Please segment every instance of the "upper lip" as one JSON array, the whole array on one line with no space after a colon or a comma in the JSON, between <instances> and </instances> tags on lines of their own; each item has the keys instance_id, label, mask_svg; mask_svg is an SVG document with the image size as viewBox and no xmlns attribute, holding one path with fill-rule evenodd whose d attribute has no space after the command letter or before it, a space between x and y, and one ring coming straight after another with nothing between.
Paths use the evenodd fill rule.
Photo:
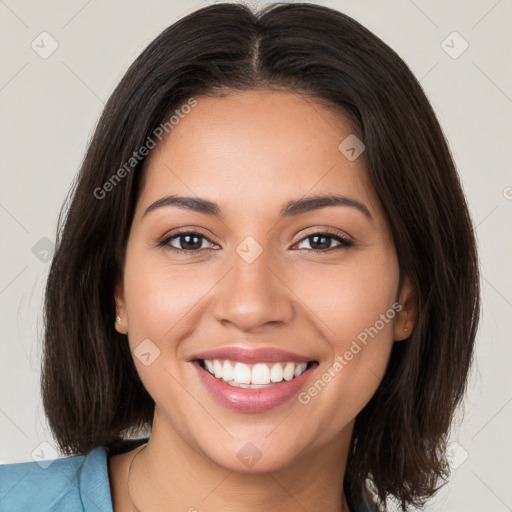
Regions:
<instances>
[{"instance_id":1,"label":"upper lip","mask_svg":"<svg viewBox=\"0 0 512 512\"><path fill-rule=\"evenodd\" d=\"M290 362L305 363L315 360L313 359L296 353L268 347L258 349L241 347L225 347L222 348L210 350L195 354L189 359L194 360L200 359L215 360L232 360L248 364L252 364L260 362L266 362L270 363L277 362Z\"/></svg>"}]
</instances>

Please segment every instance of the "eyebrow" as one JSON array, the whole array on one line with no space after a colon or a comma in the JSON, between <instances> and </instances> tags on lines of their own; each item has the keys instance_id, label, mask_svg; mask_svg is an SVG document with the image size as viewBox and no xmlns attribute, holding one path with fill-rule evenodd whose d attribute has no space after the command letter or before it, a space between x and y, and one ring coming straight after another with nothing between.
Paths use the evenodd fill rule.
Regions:
<instances>
[{"instance_id":1,"label":"eyebrow","mask_svg":"<svg viewBox=\"0 0 512 512\"><path fill-rule=\"evenodd\" d=\"M374 220L368 208L362 203L354 199L341 195L317 195L315 196L309 196L289 201L282 206L280 213L280 218L295 216L326 207L339 206L345 206L355 208L365 215L369 220ZM174 206L183 209L221 218L225 218L218 204L206 199L197 197L174 195L170 195L161 198L147 207L142 217L144 217L151 212L163 207Z\"/></svg>"}]
</instances>

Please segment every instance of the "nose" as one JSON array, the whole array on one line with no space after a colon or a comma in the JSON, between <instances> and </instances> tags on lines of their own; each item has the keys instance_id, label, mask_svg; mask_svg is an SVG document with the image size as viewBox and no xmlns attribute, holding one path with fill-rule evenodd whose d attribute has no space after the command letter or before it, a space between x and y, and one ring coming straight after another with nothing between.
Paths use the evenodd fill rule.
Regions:
<instances>
[{"instance_id":1,"label":"nose","mask_svg":"<svg viewBox=\"0 0 512 512\"><path fill-rule=\"evenodd\" d=\"M285 325L291 321L295 313L293 292L287 287L276 262L268 250L264 250L253 262L249 262L235 252L233 259L233 265L231 270L216 288L214 299L213 314L218 322L245 332L256 332L267 327L267 324Z\"/></svg>"}]
</instances>

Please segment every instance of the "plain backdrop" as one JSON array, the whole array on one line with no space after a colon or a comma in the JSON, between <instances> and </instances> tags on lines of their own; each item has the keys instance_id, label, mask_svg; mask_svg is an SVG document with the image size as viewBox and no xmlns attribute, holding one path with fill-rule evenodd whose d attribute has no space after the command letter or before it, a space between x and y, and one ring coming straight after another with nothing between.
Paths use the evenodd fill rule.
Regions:
<instances>
[{"instance_id":1,"label":"plain backdrop","mask_svg":"<svg viewBox=\"0 0 512 512\"><path fill-rule=\"evenodd\" d=\"M149 0L128 2L88 0L52 1L48 2L0 0L0 161L1 177L0 200L1 257L0 272L1 353L0 360L0 463L30 461L42 445L48 454L56 444L46 424L39 389L42 331L42 295L53 247L58 211L85 154L86 146L108 96L134 59L166 26L209 2ZM397 51L420 81L436 112L447 137L465 189L478 238L481 262L483 307L474 368L465 403L451 437L452 478L426 510L449 512L512 511L512 444L510 437L512 418L511 356L512 280L512 176L510 162L512 103L512 69L509 63L512 40L512 3L507 0L435 0L390 0L386 1L336 0L316 3L333 7L355 18Z\"/></svg>"}]
</instances>

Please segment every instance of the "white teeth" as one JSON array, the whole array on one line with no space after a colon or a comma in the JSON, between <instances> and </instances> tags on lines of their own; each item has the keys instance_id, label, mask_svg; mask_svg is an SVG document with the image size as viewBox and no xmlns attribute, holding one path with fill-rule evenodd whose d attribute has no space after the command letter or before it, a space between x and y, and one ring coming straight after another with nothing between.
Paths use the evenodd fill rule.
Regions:
<instances>
[{"instance_id":1,"label":"white teeth","mask_svg":"<svg viewBox=\"0 0 512 512\"><path fill-rule=\"evenodd\" d=\"M213 362L214 370L214 374L216 378L221 378L223 374L223 369L221 364L219 360L214 360Z\"/></svg>"},{"instance_id":2,"label":"white teeth","mask_svg":"<svg viewBox=\"0 0 512 512\"><path fill-rule=\"evenodd\" d=\"M249 384L237 383L236 381L232 380L226 383L234 387L238 387L248 389L261 389L271 387L274 385L272 384L265 385Z\"/></svg>"},{"instance_id":3,"label":"white teeth","mask_svg":"<svg viewBox=\"0 0 512 512\"><path fill-rule=\"evenodd\" d=\"M249 367L243 363L237 362L235 366L233 376L233 380L241 384L251 384L251 371ZM223 381L223 376L216 377L217 378L221 377Z\"/></svg>"},{"instance_id":4,"label":"white teeth","mask_svg":"<svg viewBox=\"0 0 512 512\"><path fill-rule=\"evenodd\" d=\"M233 367L230 362L226 360L224 363L222 373L222 378L227 381L231 380L233 379L234 371Z\"/></svg>"},{"instance_id":5,"label":"white teeth","mask_svg":"<svg viewBox=\"0 0 512 512\"><path fill-rule=\"evenodd\" d=\"M275 383L277 382L281 382L283 379L283 369L281 364L274 364L271 369L270 372L270 380Z\"/></svg>"},{"instance_id":6,"label":"white teeth","mask_svg":"<svg viewBox=\"0 0 512 512\"><path fill-rule=\"evenodd\" d=\"M284 380L289 381L301 375L306 369L308 363L302 363L298 364L294 362L269 364L265 363L258 363L252 366L239 362L233 363L228 360L204 360L205 367L209 373L233 386L254 389L269 387Z\"/></svg>"},{"instance_id":7,"label":"white teeth","mask_svg":"<svg viewBox=\"0 0 512 512\"><path fill-rule=\"evenodd\" d=\"M251 384L270 384L270 371L267 365L263 363L258 363L253 367L251 379Z\"/></svg>"},{"instance_id":8,"label":"white teeth","mask_svg":"<svg viewBox=\"0 0 512 512\"><path fill-rule=\"evenodd\" d=\"M214 366L212 361L210 360L204 360L206 366L208 371L213 374L215 373L214 370Z\"/></svg>"},{"instance_id":9,"label":"white teeth","mask_svg":"<svg viewBox=\"0 0 512 512\"><path fill-rule=\"evenodd\" d=\"M300 376L305 370L307 366L307 363L301 363L295 368L294 375L296 377Z\"/></svg>"},{"instance_id":10,"label":"white teeth","mask_svg":"<svg viewBox=\"0 0 512 512\"><path fill-rule=\"evenodd\" d=\"M285 380L289 381L293 379L294 378L294 374L295 366L293 363L288 363L285 368L284 371L283 375Z\"/></svg>"}]
</instances>

